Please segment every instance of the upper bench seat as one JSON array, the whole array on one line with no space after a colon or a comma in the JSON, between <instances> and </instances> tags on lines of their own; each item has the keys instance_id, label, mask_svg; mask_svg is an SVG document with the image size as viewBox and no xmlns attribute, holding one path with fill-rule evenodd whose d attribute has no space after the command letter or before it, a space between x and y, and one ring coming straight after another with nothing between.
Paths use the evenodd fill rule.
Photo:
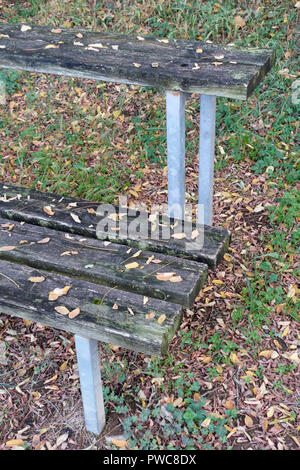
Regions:
<instances>
[{"instance_id":1,"label":"upper bench seat","mask_svg":"<svg viewBox=\"0 0 300 470\"><path fill-rule=\"evenodd\" d=\"M275 58L274 51L267 49L248 48L197 41L121 35L36 25L12 24L1 23L0 28L0 67L47 73L129 84L157 87L175 91L213 95L246 100L263 79L274 63Z\"/></svg>"}]
</instances>

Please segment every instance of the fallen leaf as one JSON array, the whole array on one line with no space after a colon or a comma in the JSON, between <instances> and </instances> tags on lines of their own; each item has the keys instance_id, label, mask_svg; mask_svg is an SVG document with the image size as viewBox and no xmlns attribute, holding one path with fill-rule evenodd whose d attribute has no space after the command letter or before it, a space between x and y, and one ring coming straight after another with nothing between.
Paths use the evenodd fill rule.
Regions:
<instances>
[{"instance_id":1,"label":"fallen leaf","mask_svg":"<svg viewBox=\"0 0 300 470\"><path fill-rule=\"evenodd\" d=\"M180 239L186 238L186 234L184 233L175 233L171 235L173 237L171 238L182 240Z\"/></svg>"},{"instance_id":2,"label":"fallen leaf","mask_svg":"<svg viewBox=\"0 0 300 470\"><path fill-rule=\"evenodd\" d=\"M150 313L145 315L145 318L148 319L153 319L155 316L155 312L150 312Z\"/></svg>"},{"instance_id":3,"label":"fallen leaf","mask_svg":"<svg viewBox=\"0 0 300 470\"><path fill-rule=\"evenodd\" d=\"M46 45L44 49L56 49L60 47L57 45L51 44L47 44L49 45Z\"/></svg>"},{"instance_id":4,"label":"fallen leaf","mask_svg":"<svg viewBox=\"0 0 300 470\"><path fill-rule=\"evenodd\" d=\"M183 281L182 277L180 276L173 276L172 278L171 276L170 282L176 283L179 282Z\"/></svg>"},{"instance_id":5,"label":"fallen leaf","mask_svg":"<svg viewBox=\"0 0 300 470\"><path fill-rule=\"evenodd\" d=\"M115 302L112 308L112 309L117 310L118 308L118 306Z\"/></svg>"},{"instance_id":6,"label":"fallen leaf","mask_svg":"<svg viewBox=\"0 0 300 470\"><path fill-rule=\"evenodd\" d=\"M42 239L36 242L39 244L45 244L49 242L51 240L49 239L51 238L47 237Z\"/></svg>"},{"instance_id":7,"label":"fallen leaf","mask_svg":"<svg viewBox=\"0 0 300 470\"><path fill-rule=\"evenodd\" d=\"M171 279L172 277L176 275L176 273L174 272L166 272L164 273L158 273L156 274L156 278L161 281L167 281Z\"/></svg>"},{"instance_id":8,"label":"fallen leaf","mask_svg":"<svg viewBox=\"0 0 300 470\"><path fill-rule=\"evenodd\" d=\"M133 64L135 67L140 68L141 66L141 64L137 63L133 63Z\"/></svg>"},{"instance_id":9,"label":"fallen leaf","mask_svg":"<svg viewBox=\"0 0 300 470\"><path fill-rule=\"evenodd\" d=\"M51 32L55 34L57 34L61 33L61 29L57 28L58 29L52 29Z\"/></svg>"},{"instance_id":10,"label":"fallen leaf","mask_svg":"<svg viewBox=\"0 0 300 470\"><path fill-rule=\"evenodd\" d=\"M133 263L126 264L125 267L127 269L133 269L138 267L140 265L136 262L131 262Z\"/></svg>"},{"instance_id":11,"label":"fallen leaf","mask_svg":"<svg viewBox=\"0 0 300 470\"><path fill-rule=\"evenodd\" d=\"M2 246L1 248L0 246L0 251L11 251L15 249L17 247L15 246Z\"/></svg>"},{"instance_id":12,"label":"fallen leaf","mask_svg":"<svg viewBox=\"0 0 300 470\"><path fill-rule=\"evenodd\" d=\"M126 447L127 445L127 441L125 440L120 440L112 438L111 441L116 447L121 448Z\"/></svg>"},{"instance_id":13,"label":"fallen leaf","mask_svg":"<svg viewBox=\"0 0 300 470\"><path fill-rule=\"evenodd\" d=\"M160 324L161 324L165 321L166 317L166 316L167 315L163 314L158 318L157 322Z\"/></svg>"},{"instance_id":14,"label":"fallen leaf","mask_svg":"<svg viewBox=\"0 0 300 470\"><path fill-rule=\"evenodd\" d=\"M251 417L247 415L246 415L244 420L247 427L252 427L253 425L253 421Z\"/></svg>"},{"instance_id":15,"label":"fallen leaf","mask_svg":"<svg viewBox=\"0 0 300 470\"><path fill-rule=\"evenodd\" d=\"M70 313L68 309L69 308L67 308L64 306L56 306L55 309L55 311L62 315L68 315Z\"/></svg>"},{"instance_id":16,"label":"fallen leaf","mask_svg":"<svg viewBox=\"0 0 300 470\"><path fill-rule=\"evenodd\" d=\"M203 49L199 48L197 48L196 51L198 53L202 53L203 51Z\"/></svg>"},{"instance_id":17,"label":"fallen leaf","mask_svg":"<svg viewBox=\"0 0 300 470\"><path fill-rule=\"evenodd\" d=\"M46 279L42 276L38 276L40 277L32 277L28 278L29 281L33 283L39 283L44 281Z\"/></svg>"},{"instance_id":18,"label":"fallen leaf","mask_svg":"<svg viewBox=\"0 0 300 470\"><path fill-rule=\"evenodd\" d=\"M77 223L81 223L81 221L79 217L75 214L74 213L70 213L71 216L73 220Z\"/></svg>"},{"instance_id":19,"label":"fallen leaf","mask_svg":"<svg viewBox=\"0 0 300 470\"><path fill-rule=\"evenodd\" d=\"M51 206L44 206L43 209L46 214L51 215L51 216L55 214L56 213L52 210Z\"/></svg>"},{"instance_id":20,"label":"fallen leaf","mask_svg":"<svg viewBox=\"0 0 300 470\"><path fill-rule=\"evenodd\" d=\"M19 446L20 446L25 443L24 442L22 439L15 439L7 441L5 445L8 447Z\"/></svg>"},{"instance_id":21,"label":"fallen leaf","mask_svg":"<svg viewBox=\"0 0 300 470\"><path fill-rule=\"evenodd\" d=\"M72 287L70 286L66 286L63 288L55 288L52 292L51 290L48 296L48 300L56 300L61 296L66 295L69 290Z\"/></svg>"},{"instance_id":22,"label":"fallen leaf","mask_svg":"<svg viewBox=\"0 0 300 470\"><path fill-rule=\"evenodd\" d=\"M77 308L73 309L73 310L69 312L68 316L71 320L72 319L76 317L80 314L80 308Z\"/></svg>"},{"instance_id":23,"label":"fallen leaf","mask_svg":"<svg viewBox=\"0 0 300 470\"><path fill-rule=\"evenodd\" d=\"M21 32L25 32L31 30L32 28L31 27L26 25L22 25L21 28Z\"/></svg>"}]
</instances>

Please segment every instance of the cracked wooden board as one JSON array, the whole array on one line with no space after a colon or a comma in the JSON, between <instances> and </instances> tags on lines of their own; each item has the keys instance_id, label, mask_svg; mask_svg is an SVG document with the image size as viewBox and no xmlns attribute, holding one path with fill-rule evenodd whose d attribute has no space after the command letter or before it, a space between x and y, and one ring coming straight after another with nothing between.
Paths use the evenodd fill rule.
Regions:
<instances>
[{"instance_id":1,"label":"cracked wooden board","mask_svg":"<svg viewBox=\"0 0 300 470\"><path fill-rule=\"evenodd\" d=\"M96 239L73 235L67 238L65 233L51 229L14 221L10 222L0 217L0 259L28 265L36 268L71 276L119 289L180 304L187 307L191 307L194 301L207 277L207 268L205 264L161 254L136 249L123 245L112 243L108 245L104 242Z\"/></svg>"},{"instance_id":2,"label":"cracked wooden board","mask_svg":"<svg viewBox=\"0 0 300 470\"><path fill-rule=\"evenodd\" d=\"M228 247L230 239L230 233L225 229L214 227L193 225L193 229L199 231L199 238L203 237L203 245L195 248L186 245L186 241L194 241L186 238L180 239L174 238L175 231L179 234L181 221L178 221L179 226L172 228L176 223L167 217L160 221L171 226L169 239L152 240L152 225L148 224L149 238L141 238L139 233L127 235L123 235L116 230L108 233L98 227L103 217L96 214L99 203L76 198L60 196L53 193L46 193L28 188L16 187L12 185L0 184L0 216L67 232L96 238L98 233L99 238L108 240L135 247L139 249L148 250L192 260L202 262L215 269L221 260ZM128 225L134 220L135 216L129 216L127 220ZM52 209L45 213L45 207ZM116 216L119 208L115 207ZM74 220L74 214L79 219Z\"/></svg>"},{"instance_id":3,"label":"cracked wooden board","mask_svg":"<svg viewBox=\"0 0 300 470\"><path fill-rule=\"evenodd\" d=\"M151 298L144 306L143 296L116 289L110 289L104 286L63 275L35 269L27 266L0 260L0 312L10 315L28 319L51 327L71 332L80 336L102 341L147 354L157 356L165 353L179 325L182 312L182 306ZM55 300L49 300L49 293L57 289L62 289L67 286L69 287L66 293ZM65 311L58 307L63 307L71 312L79 308L79 314L71 320L68 314L64 315L58 311ZM44 277L42 282L32 282L28 279Z\"/></svg>"},{"instance_id":4,"label":"cracked wooden board","mask_svg":"<svg viewBox=\"0 0 300 470\"><path fill-rule=\"evenodd\" d=\"M35 25L6 24L2 23L0 27L0 67L17 69L122 83L163 88L176 91L214 95L246 100L273 65L275 60L274 51L267 49L246 48L229 45L214 44L207 42L120 35Z\"/></svg>"}]
</instances>

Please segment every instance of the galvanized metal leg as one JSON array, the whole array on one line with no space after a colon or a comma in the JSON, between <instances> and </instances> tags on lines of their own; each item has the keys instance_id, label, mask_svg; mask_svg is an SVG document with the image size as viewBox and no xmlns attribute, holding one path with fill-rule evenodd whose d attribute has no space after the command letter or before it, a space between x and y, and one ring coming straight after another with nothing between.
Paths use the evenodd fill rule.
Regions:
<instances>
[{"instance_id":1,"label":"galvanized metal leg","mask_svg":"<svg viewBox=\"0 0 300 470\"><path fill-rule=\"evenodd\" d=\"M185 102L186 96L184 93L178 92L166 91L166 98L167 130L167 152L168 174L168 200L169 216L184 219L185 193Z\"/></svg>"},{"instance_id":2,"label":"galvanized metal leg","mask_svg":"<svg viewBox=\"0 0 300 470\"><path fill-rule=\"evenodd\" d=\"M75 334L75 341L77 356L82 398L86 425L87 430L96 434L100 434L104 427L105 423L105 415L102 388L102 386L98 348L98 341L81 337Z\"/></svg>"},{"instance_id":3,"label":"galvanized metal leg","mask_svg":"<svg viewBox=\"0 0 300 470\"><path fill-rule=\"evenodd\" d=\"M199 157L199 186L198 207L198 219L199 223L203 223L200 219L199 216L204 211L204 224L212 225L213 213L213 190L214 168L215 135L216 103L216 97L208 95L200 95L200 134Z\"/></svg>"}]
</instances>

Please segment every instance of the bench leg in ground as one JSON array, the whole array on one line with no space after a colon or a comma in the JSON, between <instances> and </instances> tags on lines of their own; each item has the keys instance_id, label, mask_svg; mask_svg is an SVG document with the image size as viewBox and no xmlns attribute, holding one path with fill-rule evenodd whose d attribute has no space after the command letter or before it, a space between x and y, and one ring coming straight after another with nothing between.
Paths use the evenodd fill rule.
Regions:
<instances>
[{"instance_id":1,"label":"bench leg in ground","mask_svg":"<svg viewBox=\"0 0 300 470\"><path fill-rule=\"evenodd\" d=\"M208 95L200 95L200 127L199 160L198 212L198 222L208 225L212 225L213 213L213 193L214 171L215 136L216 104L216 97Z\"/></svg>"},{"instance_id":2,"label":"bench leg in ground","mask_svg":"<svg viewBox=\"0 0 300 470\"><path fill-rule=\"evenodd\" d=\"M186 94L180 92L166 91L166 107L167 129L167 152L168 174L168 198L169 216L184 219L185 193L185 106Z\"/></svg>"},{"instance_id":3,"label":"bench leg in ground","mask_svg":"<svg viewBox=\"0 0 300 470\"><path fill-rule=\"evenodd\" d=\"M98 347L98 341L81 337L75 334L75 341L79 372L83 405L86 425L87 430L96 434L100 434L105 425L105 414L103 398L102 385Z\"/></svg>"}]
</instances>

